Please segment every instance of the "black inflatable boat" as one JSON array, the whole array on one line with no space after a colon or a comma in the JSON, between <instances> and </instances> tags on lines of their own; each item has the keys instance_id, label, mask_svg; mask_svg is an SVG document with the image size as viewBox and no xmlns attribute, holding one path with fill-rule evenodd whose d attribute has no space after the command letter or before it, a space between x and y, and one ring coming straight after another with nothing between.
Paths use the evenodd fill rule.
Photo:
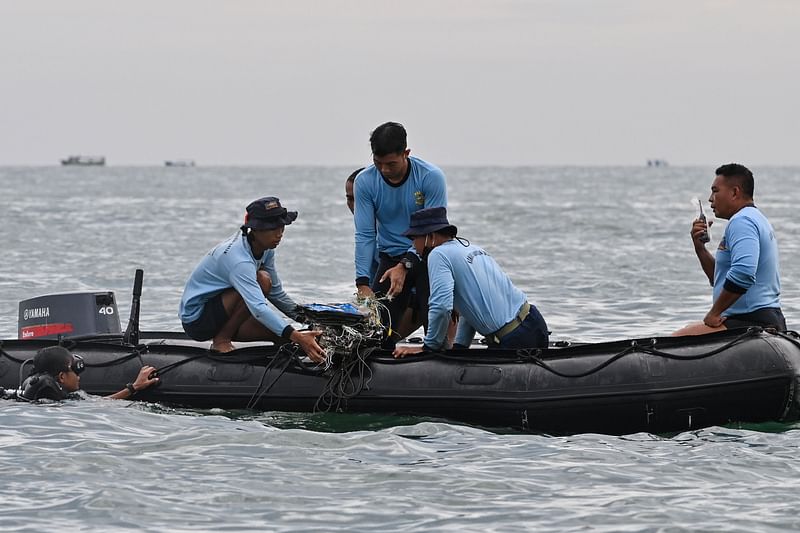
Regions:
<instances>
[{"instance_id":1,"label":"black inflatable boat","mask_svg":"<svg viewBox=\"0 0 800 533\"><path fill-rule=\"evenodd\" d=\"M216 354L176 333L140 333L130 325L126 332L100 332L69 337L62 334L24 335L23 304L36 321L44 314L54 316L53 308L30 301L20 305L20 338L0 341L0 387L16 389L31 367L26 364L40 348L60 343L85 359L87 369L81 376L81 389L100 396L121 390L145 363L159 369L161 385L138 393L134 399L200 408L276 410L301 412L336 411L405 414L439 417L484 426L556 434L587 432L621 434L644 431L654 433L674 432L734 422L792 421L799 418L800 340L796 333L751 328L695 337L667 337L512 351L477 347L398 359L375 347L337 355L328 369L313 364L293 345L254 344L227 354ZM89 298L103 322L116 312L112 294L96 293Z\"/></svg>"}]
</instances>

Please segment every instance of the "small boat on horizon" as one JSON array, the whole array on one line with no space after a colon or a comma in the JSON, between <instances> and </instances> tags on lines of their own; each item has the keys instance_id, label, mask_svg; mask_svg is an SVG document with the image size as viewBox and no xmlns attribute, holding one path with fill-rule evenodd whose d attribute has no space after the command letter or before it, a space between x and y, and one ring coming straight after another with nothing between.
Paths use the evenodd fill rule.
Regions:
<instances>
[{"instance_id":1,"label":"small boat on horizon","mask_svg":"<svg viewBox=\"0 0 800 533\"><path fill-rule=\"evenodd\" d=\"M94 156L72 155L66 158L61 160L61 164L67 166L103 166L106 164L106 160L104 156Z\"/></svg>"},{"instance_id":2,"label":"small boat on horizon","mask_svg":"<svg viewBox=\"0 0 800 533\"><path fill-rule=\"evenodd\" d=\"M166 160L164 164L169 167L192 167L196 166L195 161L191 159L177 159L173 160Z\"/></svg>"}]
</instances>

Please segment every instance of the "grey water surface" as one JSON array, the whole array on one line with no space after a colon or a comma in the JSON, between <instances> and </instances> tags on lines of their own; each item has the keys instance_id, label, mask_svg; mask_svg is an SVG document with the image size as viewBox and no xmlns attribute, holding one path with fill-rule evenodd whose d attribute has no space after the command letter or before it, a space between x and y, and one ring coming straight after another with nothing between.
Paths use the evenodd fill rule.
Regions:
<instances>
[{"instance_id":1,"label":"grey water surface","mask_svg":"<svg viewBox=\"0 0 800 533\"><path fill-rule=\"evenodd\" d=\"M163 406L93 398L59 405L29 405L0 400L0 531L557 531L779 531L800 529L798 510L800 426L772 424L717 427L674 435L531 435L454 424L444 420L369 415L177 410ZM202 254L239 227L247 202L272 194L300 213L278 249L277 265L286 290L300 302L345 302L354 294L352 217L344 204L343 180L352 169L315 167L160 168L156 167L0 167L0 231L4 253L0 262L0 338L16 338L18 301L53 292L106 289L115 291L124 325L128 315L134 269L145 269L141 320L143 329L180 331L176 310L185 279ZM714 166L706 168L526 167L447 168L450 219L461 235L489 251L540 309L556 339L589 342L666 334L704 315L710 304L710 290L692 250L688 232L700 197L706 203ZM798 249L800 168L756 167L756 203L773 222L781 251L784 314L791 329L800 318L800 266ZM717 245L725 221L715 221L711 246Z\"/></svg>"}]
</instances>

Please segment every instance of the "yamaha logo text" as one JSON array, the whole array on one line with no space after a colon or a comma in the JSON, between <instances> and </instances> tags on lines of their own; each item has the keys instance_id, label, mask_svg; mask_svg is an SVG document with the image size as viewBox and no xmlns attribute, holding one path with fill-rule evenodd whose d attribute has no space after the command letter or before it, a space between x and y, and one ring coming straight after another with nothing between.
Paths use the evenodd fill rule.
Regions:
<instances>
[{"instance_id":1,"label":"yamaha logo text","mask_svg":"<svg viewBox=\"0 0 800 533\"><path fill-rule=\"evenodd\" d=\"M50 318L50 307L40 307L36 308L24 309L23 314L24 320L40 318Z\"/></svg>"}]
</instances>

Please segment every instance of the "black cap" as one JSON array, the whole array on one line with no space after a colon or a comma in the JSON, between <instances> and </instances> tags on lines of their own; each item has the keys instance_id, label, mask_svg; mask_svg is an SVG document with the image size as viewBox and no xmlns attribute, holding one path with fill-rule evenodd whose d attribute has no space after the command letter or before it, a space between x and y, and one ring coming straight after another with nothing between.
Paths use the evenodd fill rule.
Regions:
<instances>
[{"instance_id":1,"label":"black cap","mask_svg":"<svg viewBox=\"0 0 800 533\"><path fill-rule=\"evenodd\" d=\"M288 211L282 207L278 198L274 197L264 197L250 203L246 209L245 221L243 227L249 228L255 230L262 230L275 229L292 223L297 217L298 213L295 211Z\"/></svg>"},{"instance_id":2,"label":"black cap","mask_svg":"<svg viewBox=\"0 0 800 533\"><path fill-rule=\"evenodd\" d=\"M428 234L436 232L446 228L451 228L454 235L457 233L457 227L450 224L447 218L446 207L433 207L419 210L411 214L410 225L403 235L413 239L414 237Z\"/></svg>"}]
</instances>

